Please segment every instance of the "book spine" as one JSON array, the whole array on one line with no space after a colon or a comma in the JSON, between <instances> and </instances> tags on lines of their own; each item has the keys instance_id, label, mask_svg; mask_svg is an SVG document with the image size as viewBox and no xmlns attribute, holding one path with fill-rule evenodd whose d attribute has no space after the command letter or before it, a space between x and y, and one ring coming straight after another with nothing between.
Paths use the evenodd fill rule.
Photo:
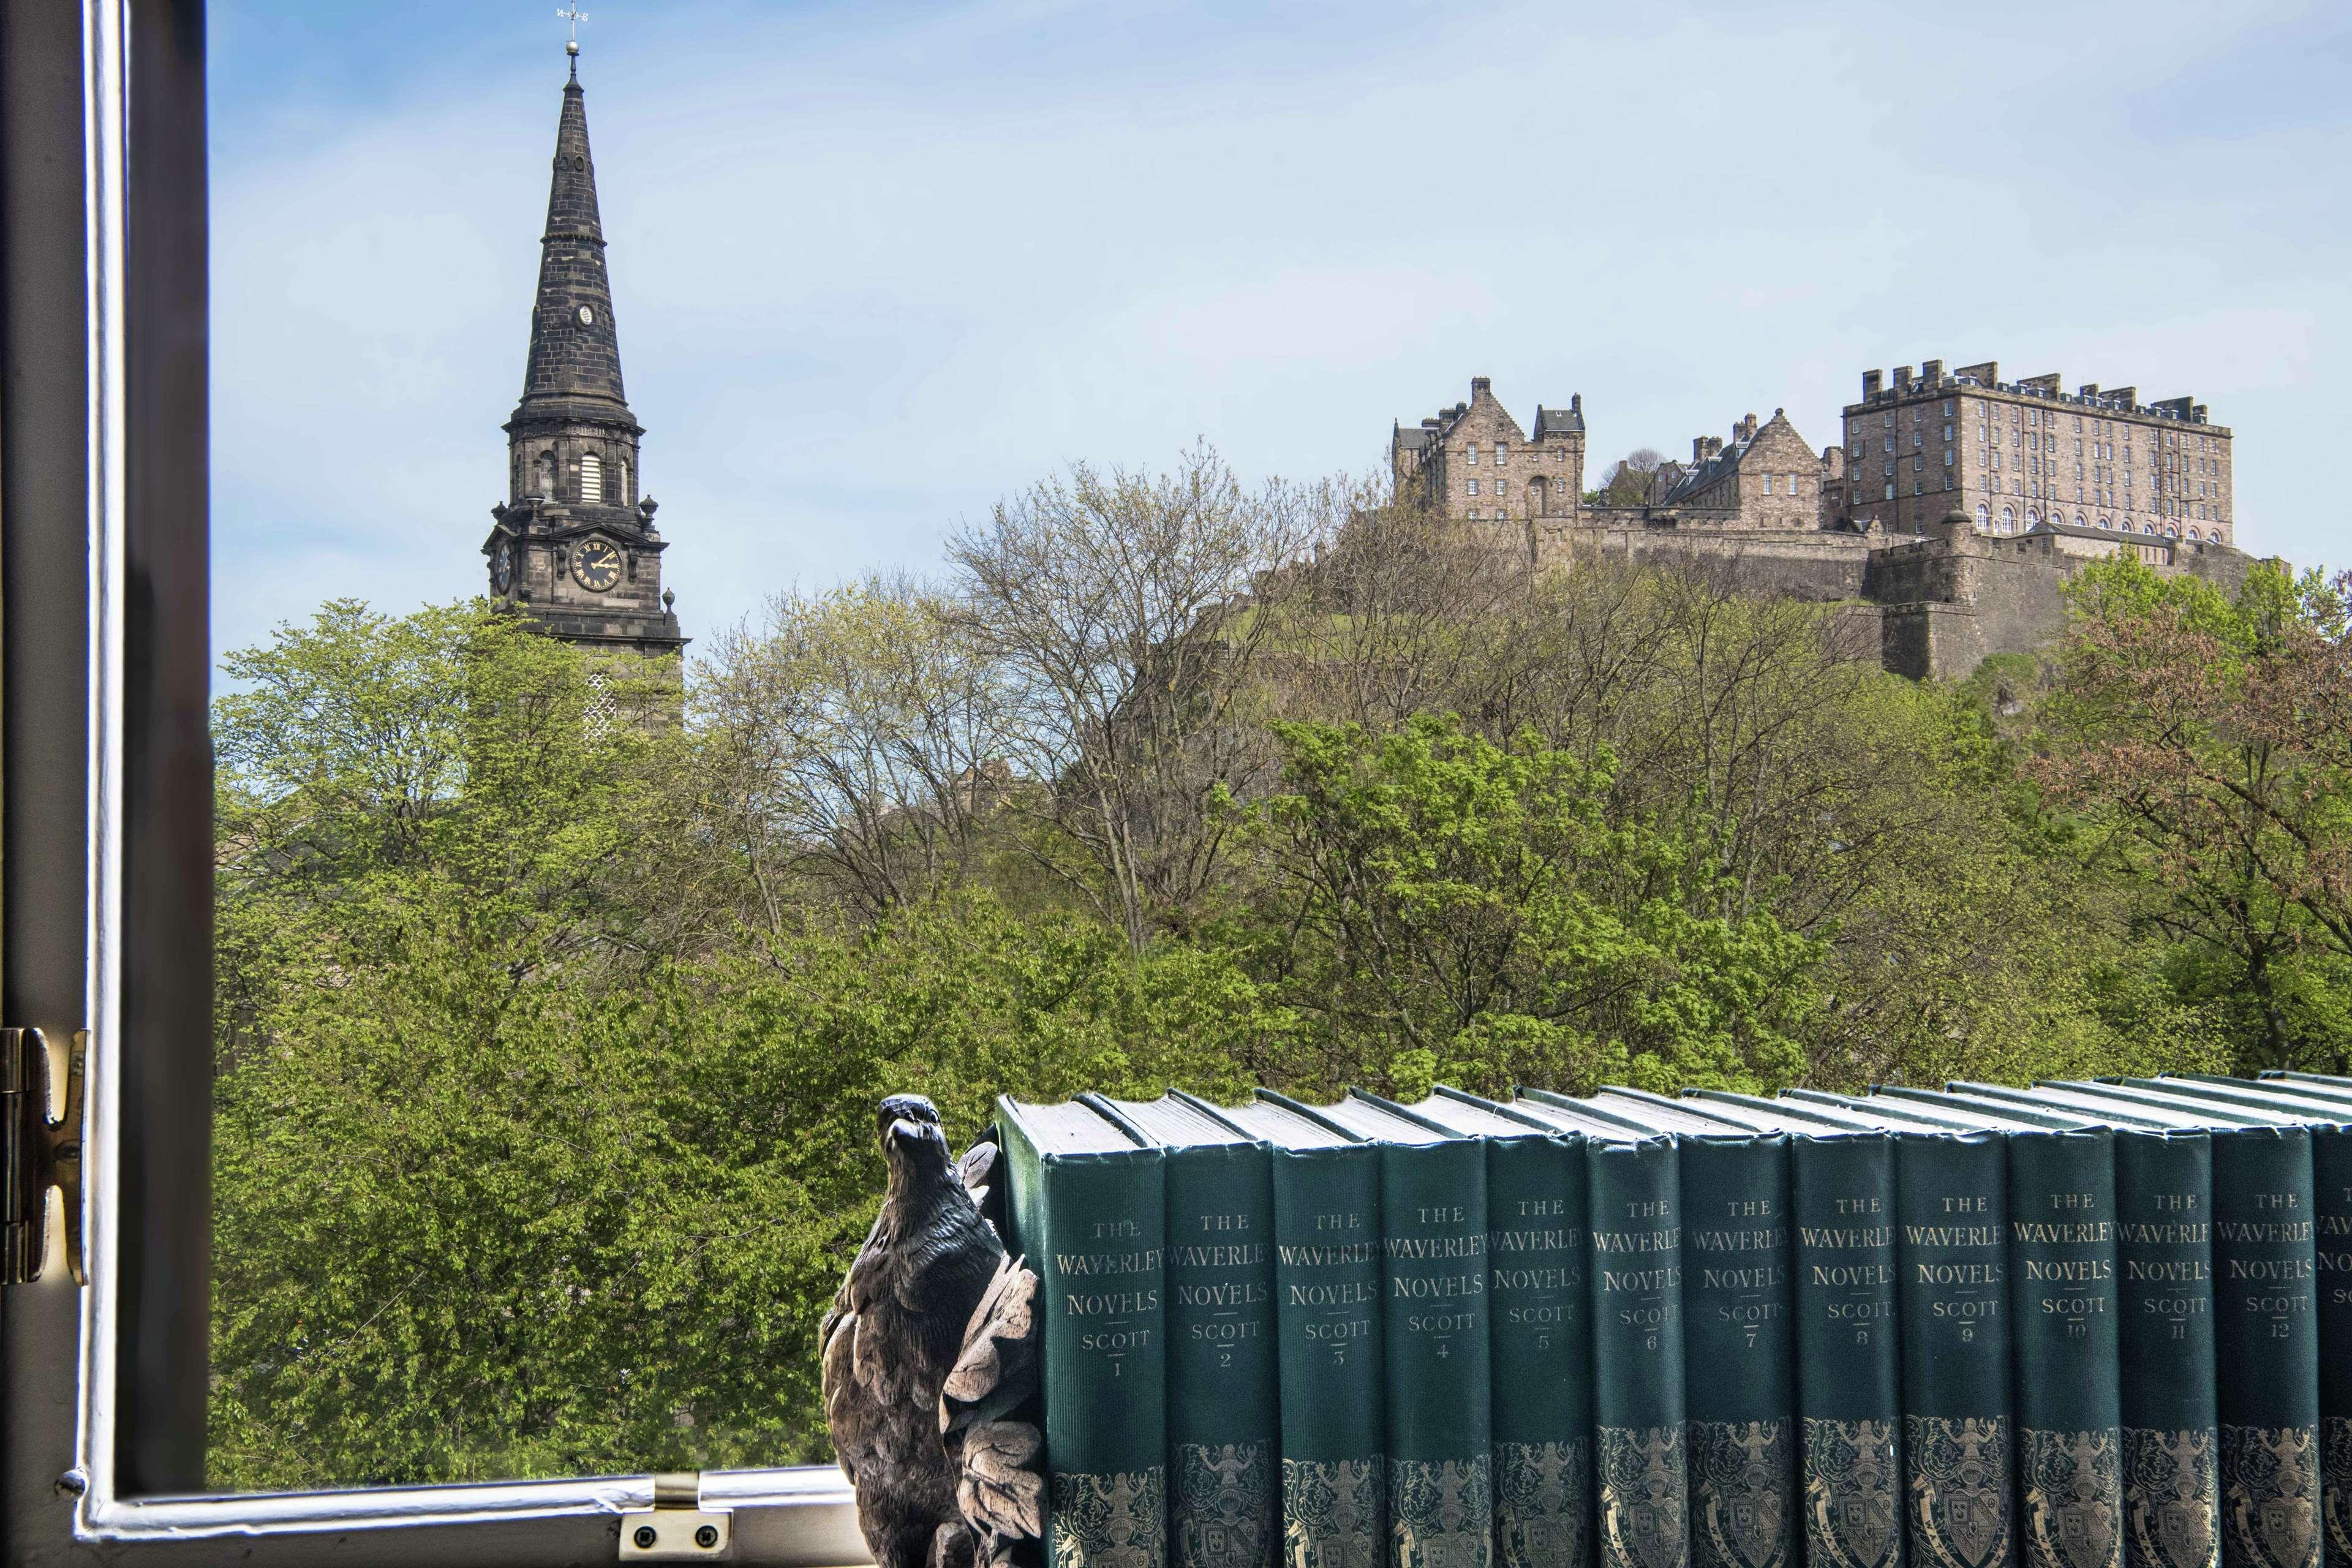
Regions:
<instances>
[{"instance_id":1,"label":"book spine","mask_svg":"<svg viewBox=\"0 0 2352 1568\"><path fill-rule=\"evenodd\" d=\"M2302 1127L2240 1127L2212 1133L2214 1287L2224 1568L2311 1568L2320 1561L2316 1279L2314 1169L2311 1135Z\"/></svg>"},{"instance_id":2,"label":"book spine","mask_svg":"<svg viewBox=\"0 0 2352 1568\"><path fill-rule=\"evenodd\" d=\"M1901 1330L1906 1541L1915 1564L1939 1568L1998 1568L2012 1560L2015 1543L2011 1505L2015 1460L2008 1373L2011 1356L2006 1246L2007 1193L2006 1151L1998 1133L1901 1133L1894 1138L1897 1205L1898 1311Z\"/></svg>"},{"instance_id":3,"label":"book spine","mask_svg":"<svg viewBox=\"0 0 2352 1568\"><path fill-rule=\"evenodd\" d=\"M1587 1142L1591 1244L1595 1433L1600 1559L1603 1568L1685 1568L1688 1563L1683 1328L1683 1244L1676 1153L1672 1140L1658 1138L1628 1143L1592 1139Z\"/></svg>"},{"instance_id":4,"label":"book spine","mask_svg":"<svg viewBox=\"0 0 2352 1568\"><path fill-rule=\"evenodd\" d=\"M1486 1286L1487 1203L1486 1150L1475 1139L1451 1139L1439 1143L1381 1145L1390 1561L1398 1568L1442 1563L1485 1568L1492 1562L1491 1369Z\"/></svg>"},{"instance_id":5,"label":"book spine","mask_svg":"<svg viewBox=\"0 0 2352 1568\"><path fill-rule=\"evenodd\" d=\"M1568 1568L1583 1563L1591 1533L1591 1337L1589 1299L1588 1182L1584 1140L1575 1134L1529 1135L1487 1142L1495 1540L1500 1568Z\"/></svg>"},{"instance_id":6,"label":"book spine","mask_svg":"<svg viewBox=\"0 0 2352 1568\"><path fill-rule=\"evenodd\" d=\"M1016 1244L1038 1276L1043 1315L1044 1462L1048 1486L1046 1562L1054 1568L1083 1568L1118 1551L1139 1568L1158 1568L1165 1563L1165 1165L1160 1148L1074 1156L1042 1155L1017 1131L1010 1138Z\"/></svg>"},{"instance_id":7,"label":"book spine","mask_svg":"<svg viewBox=\"0 0 2352 1568\"><path fill-rule=\"evenodd\" d=\"M1277 1361L1280 1403L1283 1561L1371 1568L1386 1552L1380 1171L1374 1147L1360 1144L1342 1148L1271 1151L1275 1214Z\"/></svg>"},{"instance_id":8,"label":"book spine","mask_svg":"<svg viewBox=\"0 0 2352 1568\"><path fill-rule=\"evenodd\" d=\"M2339 1568L2352 1568L2352 1129L2320 1127L2314 1130L2315 1259L2319 1289L2318 1323L2322 1343L2320 1396L2323 1438L2323 1500L2329 1560Z\"/></svg>"},{"instance_id":9,"label":"book spine","mask_svg":"<svg viewBox=\"0 0 2352 1568\"><path fill-rule=\"evenodd\" d=\"M1794 1138L1791 1154L1804 1505L1808 1568L1896 1568L1905 1559L1904 1532L1897 1503L1900 1398L1895 1306L1896 1249L1893 1222L1895 1201L1890 1140L1878 1134Z\"/></svg>"},{"instance_id":10,"label":"book spine","mask_svg":"<svg viewBox=\"0 0 2352 1568\"><path fill-rule=\"evenodd\" d=\"M2023 1557L2030 1568L2121 1568L2124 1533L2113 1134L2103 1130L2012 1132L2008 1135L2012 1337Z\"/></svg>"},{"instance_id":11,"label":"book spine","mask_svg":"<svg viewBox=\"0 0 2352 1568\"><path fill-rule=\"evenodd\" d=\"M2120 1325L2120 1387L2127 1568L2219 1568L2220 1542L2211 1251L2211 1148L2203 1132L2117 1131L2115 1140Z\"/></svg>"},{"instance_id":12,"label":"book spine","mask_svg":"<svg viewBox=\"0 0 2352 1568\"><path fill-rule=\"evenodd\" d=\"M1684 1295L1691 1556L1695 1568L1784 1568L1799 1559L1798 1436L1795 1405L1796 1333L1791 1297L1789 1146L1784 1135L1686 1138L1679 1140L1681 1195L1686 1250Z\"/></svg>"},{"instance_id":13,"label":"book spine","mask_svg":"<svg viewBox=\"0 0 2352 1568\"><path fill-rule=\"evenodd\" d=\"M1167 1397L1170 1549L1176 1568L1274 1568L1279 1558L1279 1408L1273 1307L1275 1211L1268 1154L1263 1145L1186 1145L1167 1154L1169 1385Z\"/></svg>"}]
</instances>

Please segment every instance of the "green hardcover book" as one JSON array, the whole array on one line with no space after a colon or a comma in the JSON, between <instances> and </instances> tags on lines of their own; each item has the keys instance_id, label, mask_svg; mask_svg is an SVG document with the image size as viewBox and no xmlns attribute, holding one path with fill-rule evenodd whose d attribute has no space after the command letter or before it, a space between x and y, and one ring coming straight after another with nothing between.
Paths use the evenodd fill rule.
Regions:
<instances>
[{"instance_id":1,"label":"green hardcover book","mask_svg":"<svg viewBox=\"0 0 2352 1568\"><path fill-rule=\"evenodd\" d=\"M2346 1419L2352 1381L2352 1304L2344 1300L2347 1230L2352 1230L2352 1192L2347 1192L2346 1176L2352 1172L2352 1108L2326 1082L2307 1080L2213 1080L2167 1077L2156 1080L2131 1079L2123 1087L2193 1097L2199 1103L2252 1121L2299 1126L2311 1140L2313 1257L2318 1390L2322 1548L2331 1563L2352 1563L2352 1420Z\"/></svg>"},{"instance_id":2,"label":"green hardcover book","mask_svg":"<svg viewBox=\"0 0 2352 1568\"><path fill-rule=\"evenodd\" d=\"M1221 1111L1225 1120L1268 1145L1275 1210L1275 1274L1281 1448L1283 1562L1318 1568L1381 1568L1387 1546L1382 1352L1382 1267L1379 1163L1375 1147L1326 1120L1263 1100Z\"/></svg>"},{"instance_id":3,"label":"green hardcover book","mask_svg":"<svg viewBox=\"0 0 2352 1568\"><path fill-rule=\"evenodd\" d=\"M1906 1558L1902 1506L1901 1415L1895 1300L1895 1183L1891 1139L1874 1123L1793 1101L1702 1091L1684 1097L1706 1111L1757 1129L1789 1134L1798 1344L1798 1406L1802 1435L1801 1461L1807 1568L1896 1568Z\"/></svg>"},{"instance_id":4,"label":"green hardcover book","mask_svg":"<svg viewBox=\"0 0 2352 1568\"><path fill-rule=\"evenodd\" d=\"M1678 1165L1673 1142L1548 1096L1538 1099L1524 1093L1511 1103L1516 1110L1585 1135L1592 1262L1590 1295L1592 1323L1597 1535L1601 1568L1689 1568L1688 1523L1684 1423L1685 1393L1682 1316L1683 1254Z\"/></svg>"},{"instance_id":5,"label":"green hardcover book","mask_svg":"<svg viewBox=\"0 0 2352 1568\"><path fill-rule=\"evenodd\" d=\"M1970 1105L1954 1096L1908 1091L1900 1097L1944 1118L2004 1133L2008 1157L2010 1293L2021 1553L2032 1568L2122 1568L2126 1528L2123 1485L2114 1139L2112 1129L2076 1117Z\"/></svg>"},{"instance_id":6,"label":"green hardcover book","mask_svg":"<svg viewBox=\"0 0 2352 1568\"><path fill-rule=\"evenodd\" d=\"M2159 1109L2128 1108L2046 1085L2028 1091L1982 1084L1955 1084L1955 1092L2032 1110L2056 1110L2105 1123L2115 1132L2121 1403L2126 1560L2129 1568L2219 1568L2221 1544L2211 1256L2211 1146L2200 1119Z\"/></svg>"},{"instance_id":7,"label":"green hardcover book","mask_svg":"<svg viewBox=\"0 0 2352 1568\"><path fill-rule=\"evenodd\" d=\"M2333 1568L2352 1568L2352 1132L2341 1126L2314 1123L2315 1224L2319 1300L2323 1500L2327 1556ZM2223 1080L2213 1087L2253 1090L2276 1098L2282 1107L2352 1121L2352 1080L2298 1074L2267 1074L2260 1081Z\"/></svg>"},{"instance_id":8,"label":"green hardcover book","mask_svg":"<svg viewBox=\"0 0 2352 1568\"><path fill-rule=\"evenodd\" d=\"M1610 1088L1582 1103L1676 1140L1685 1238L1684 1310L1691 1556L1695 1568L1776 1568L1799 1562L1801 1547L1795 1373L1797 1352L1791 1260L1789 1138L1706 1113L1696 1103Z\"/></svg>"},{"instance_id":9,"label":"green hardcover book","mask_svg":"<svg viewBox=\"0 0 2352 1568\"><path fill-rule=\"evenodd\" d=\"M1050 1568L1079 1568L1113 1558L1144 1568L1160 1568L1165 1559L1165 1169L1163 1152L1084 1104L1036 1105L999 1098L999 1121L1009 1173L1010 1250L1024 1257L1038 1275L1042 1323L1044 1464L1048 1484L1045 1557Z\"/></svg>"},{"instance_id":10,"label":"green hardcover book","mask_svg":"<svg viewBox=\"0 0 2352 1568\"><path fill-rule=\"evenodd\" d=\"M1893 1141L1903 1396L1906 1539L1913 1563L1940 1568L1990 1568L2011 1562L2016 1545L2011 1503L2015 1465L2010 1368L2006 1149L1998 1132L1937 1117L1930 1108L1874 1097L1834 1102L1881 1122Z\"/></svg>"},{"instance_id":11,"label":"green hardcover book","mask_svg":"<svg viewBox=\"0 0 2352 1568\"><path fill-rule=\"evenodd\" d=\"M1273 1194L1267 1150L1197 1101L1173 1095L1149 1103L1081 1099L1126 1121L1165 1152L1168 1372L1166 1402L1169 1548L1175 1568L1272 1568L1279 1562L1279 1411L1273 1304Z\"/></svg>"},{"instance_id":12,"label":"green hardcover book","mask_svg":"<svg viewBox=\"0 0 2352 1568\"><path fill-rule=\"evenodd\" d=\"M1417 1568L1433 1562L1484 1568L1492 1563L1491 1375L1486 1258L1487 1226L1486 1151L1480 1142L1353 1090L1320 1112L1378 1146L1381 1169L1385 1377L1390 1558L1392 1568Z\"/></svg>"},{"instance_id":13,"label":"green hardcover book","mask_svg":"<svg viewBox=\"0 0 2352 1568\"><path fill-rule=\"evenodd\" d=\"M2318 1363L2312 1144L2309 1128L2190 1094L2127 1084L2061 1084L2130 1105L2188 1108L2208 1118L2213 1161L2213 1251L2223 1559L2225 1568L2315 1568L2322 1552L2318 1426Z\"/></svg>"},{"instance_id":14,"label":"green hardcover book","mask_svg":"<svg viewBox=\"0 0 2352 1568\"><path fill-rule=\"evenodd\" d=\"M1487 1163L1488 1265L1496 1561L1504 1568L1586 1568L1592 1539L1591 1337L1586 1153L1582 1134L1532 1121L1508 1109L1441 1086L1431 1098L1407 1108L1454 1131L1484 1140Z\"/></svg>"}]
</instances>

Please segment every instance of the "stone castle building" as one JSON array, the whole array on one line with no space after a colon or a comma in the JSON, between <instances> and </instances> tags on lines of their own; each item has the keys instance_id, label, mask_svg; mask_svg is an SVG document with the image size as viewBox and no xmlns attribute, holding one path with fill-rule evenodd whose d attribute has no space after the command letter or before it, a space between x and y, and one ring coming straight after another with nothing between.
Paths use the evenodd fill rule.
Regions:
<instances>
[{"instance_id":1,"label":"stone castle building","mask_svg":"<svg viewBox=\"0 0 2352 1568\"><path fill-rule=\"evenodd\" d=\"M1955 508L1969 515L1979 531L2004 535L2067 528L2224 544L2234 542L2231 430L2210 423L2206 406L2184 396L2141 406L2132 387L2105 390L2093 384L2065 394L2055 374L2003 384L1995 361L1946 373L1939 360L1895 369L1891 384L1878 370L1864 374L1862 400L1843 408L1845 457L1855 483L1849 514L1859 523L1914 533Z\"/></svg>"},{"instance_id":2,"label":"stone castle building","mask_svg":"<svg viewBox=\"0 0 2352 1568\"><path fill-rule=\"evenodd\" d=\"M1661 463L1639 505L1601 504L1582 489L1587 435L1580 394L1564 408L1539 406L1532 429L1519 425L1477 376L1468 399L1391 433L1391 464L1399 496L1414 498L1538 571L1572 568L1580 559L1708 558L1729 562L1755 591L1833 604L1877 623L1882 663L1911 677L1965 676L1990 654L2032 651L2064 629L2063 584L2089 561L2127 552L2164 574L2189 573L2235 587L2252 563L2234 547L2229 434L2188 397L2141 406L2130 388L2063 394L2054 374L2005 384L1991 362L1947 375L1937 360L1921 368L1864 374L1863 400L1843 409L1845 443L1815 452L1779 409L1766 422L1748 414L1724 437L1695 437L1689 460Z\"/></svg>"},{"instance_id":3,"label":"stone castle building","mask_svg":"<svg viewBox=\"0 0 2352 1568\"><path fill-rule=\"evenodd\" d=\"M492 598L529 616L549 634L569 642L643 655L676 654L686 643L660 575L665 542L655 525L656 501L641 492L640 438L644 433L625 400L575 44L570 44L572 72L563 90L522 395L505 428L509 447L509 497L490 510L495 525L482 545Z\"/></svg>"}]
</instances>

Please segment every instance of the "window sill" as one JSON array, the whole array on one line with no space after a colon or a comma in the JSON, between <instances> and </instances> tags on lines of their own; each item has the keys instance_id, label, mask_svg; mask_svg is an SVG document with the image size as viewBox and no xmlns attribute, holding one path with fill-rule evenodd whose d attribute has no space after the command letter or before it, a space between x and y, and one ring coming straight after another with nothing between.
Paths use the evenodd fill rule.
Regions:
<instances>
[{"instance_id":1,"label":"window sill","mask_svg":"<svg viewBox=\"0 0 2352 1568\"><path fill-rule=\"evenodd\" d=\"M97 1500L84 1504L76 1531L85 1539L121 1542L210 1539L467 1525L619 1515L653 1507L654 1479L642 1476L306 1492ZM814 1564L859 1563L870 1560L856 1527L854 1495L844 1474L833 1466L704 1472L699 1491L703 1507L734 1512L739 1559Z\"/></svg>"}]
</instances>

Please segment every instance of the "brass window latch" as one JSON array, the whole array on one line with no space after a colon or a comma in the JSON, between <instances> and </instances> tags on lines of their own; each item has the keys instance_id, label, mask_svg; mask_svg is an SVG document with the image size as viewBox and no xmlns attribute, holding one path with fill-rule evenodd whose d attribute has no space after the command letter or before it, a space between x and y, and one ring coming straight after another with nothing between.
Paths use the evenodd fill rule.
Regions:
<instances>
[{"instance_id":1,"label":"brass window latch","mask_svg":"<svg viewBox=\"0 0 2352 1568\"><path fill-rule=\"evenodd\" d=\"M618 1559L623 1562L709 1561L730 1556L730 1516L726 1510L705 1510L700 1503L700 1472L673 1472L655 1475L653 1509L623 1511L620 1521Z\"/></svg>"},{"instance_id":2,"label":"brass window latch","mask_svg":"<svg viewBox=\"0 0 2352 1568\"><path fill-rule=\"evenodd\" d=\"M60 1198L64 1259L76 1284L86 1283L82 1235L82 1099L87 1032L76 1031L63 1055L64 1092L58 1114L52 1115L53 1081L57 1072L46 1036L38 1028L0 1027L0 1284L24 1284L41 1279L48 1261L50 1194L54 1189Z\"/></svg>"}]
</instances>

